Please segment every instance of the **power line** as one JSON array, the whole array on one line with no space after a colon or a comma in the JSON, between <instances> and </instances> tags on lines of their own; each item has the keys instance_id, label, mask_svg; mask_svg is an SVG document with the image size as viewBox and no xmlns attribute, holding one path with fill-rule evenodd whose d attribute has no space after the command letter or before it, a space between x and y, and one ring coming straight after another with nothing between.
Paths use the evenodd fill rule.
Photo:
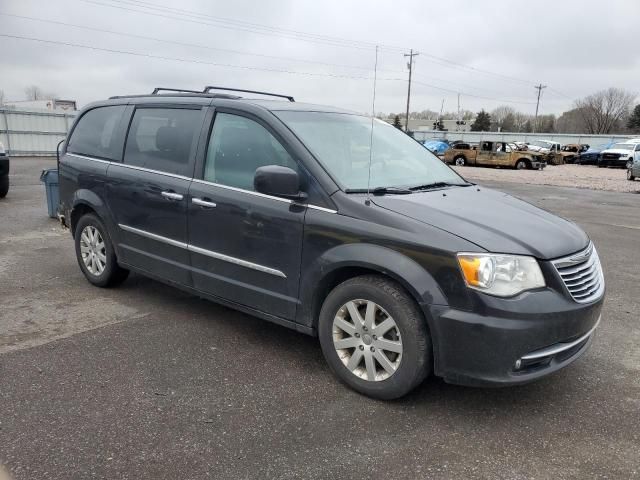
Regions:
<instances>
[{"instance_id":1,"label":"power line","mask_svg":"<svg viewBox=\"0 0 640 480\"><path fill-rule=\"evenodd\" d=\"M0 37L10 38L50 44L54 44L66 46L120 54L164 60L176 61L184 63L190 63L223 67L272 72L310 76L341 78L367 80L371 77L343 75L326 73L294 71L279 69L241 65L206 61L142 53L125 50L112 49L74 43L23 36L4 34L0 34Z\"/></svg>"},{"instance_id":2,"label":"power line","mask_svg":"<svg viewBox=\"0 0 640 480\"><path fill-rule=\"evenodd\" d=\"M175 61L183 63L188 63L238 69L263 71L306 76L361 80L371 80L371 76L342 75L338 74L298 71L224 63L174 57L136 52L125 50L113 49L68 42L16 35L4 34L0 34L0 37L64 46L125 55L148 58L167 61ZM433 89L457 94L460 93L466 96L476 98L504 103L529 103L527 102L519 102L470 94L458 90L454 90L413 80L412 83L428 87ZM384 81L405 82L407 79L397 78L382 78L378 77L378 81Z\"/></svg>"},{"instance_id":3,"label":"power line","mask_svg":"<svg viewBox=\"0 0 640 480\"><path fill-rule=\"evenodd\" d=\"M330 63L311 60L271 55L228 49L199 44L188 43L153 37L87 26L52 20L0 12L0 16L4 16L27 20L47 23L57 25L104 33L126 37L172 44L179 46L199 48L214 51L218 51L242 55L281 60L337 67L370 71L370 68L366 67L351 65ZM392 70L383 70L388 72L399 73L403 72Z\"/></svg>"},{"instance_id":4,"label":"power line","mask_svg":"<svg viewBox=\"0 0 640 480\"><path fill-rule=\"evenodd\" d=\"M130 4L124 4L125 6L106 3L96 0L79 0L82 2L128 11L174 20L227 29L236 30L263 35L277 36L287 38L333 46L338 46L369 50L373 48L370 44L363 42L335 39L325 39L291 33L270 31L265 31L247 26L228 24L220 20L197 20L193 18L186 18L158 12L163 12L162 10L148 11L132 8ZM110 0L114 2L120 0Z\"/></svg>"},{"instance_id":5,"label":"power line","mask_svg":"<svg viewBox=\"0 0 640 480\"><path fill-rule=\"evenodd\" d=\"M222 28L244 31L257 34L271 35L334 46L362 49L375 49L376 43L359 41L341 38L276 28L263 25L213 16L191 11L164 6L140 0L79 0L87 3L165 18ZM461 63L420 50L427 60L448 68L463 69L505 80L526 85L534 85L531 80L510 76ZM407 48L385 45L380 45L380 50L401 51ZM186 15L202 19L209 19L209 21L196 20L192 18L184 18L175 15ZM144 7L148 10L139 10ZM108 1L113 3L103 3Z\"/></svg>"}]
</instances>

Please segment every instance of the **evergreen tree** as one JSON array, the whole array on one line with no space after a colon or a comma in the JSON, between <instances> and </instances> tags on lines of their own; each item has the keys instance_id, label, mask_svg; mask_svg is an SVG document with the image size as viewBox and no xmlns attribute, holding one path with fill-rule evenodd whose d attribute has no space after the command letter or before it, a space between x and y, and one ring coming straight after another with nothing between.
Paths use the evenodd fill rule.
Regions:
<instances>
[{"instance_id":1,"label":"evergreen tree","mask_svg":"<svg viewBox=\"0 0 640 480\"><path fill-rule=\"evenodd\" d=\"M402 126L399 115L395 115L393 123L393 126L399 129L402 129Z\"/></svg>"},{"instance_id":2,"label":"evergreen tree","mask_svg":"<svg viewBox=\"0 0 640 480\"><path fill-rule=\"evenodd\" d=\"M471 126L471 131L489 131L491 126L491 115L482 109L478 114L474 122Z\"/></svg>"},{"instance_id":3,"label":"evergreen tree","mask_svg":"<svg viewBox=\"0 0 640 480\"><path fill-rule=\"evenodd\" d=\"M628 120L627 124L627 128L634 131L640 131L640 104L634 107L634 109Z\"/></svg>"}]
</instances>

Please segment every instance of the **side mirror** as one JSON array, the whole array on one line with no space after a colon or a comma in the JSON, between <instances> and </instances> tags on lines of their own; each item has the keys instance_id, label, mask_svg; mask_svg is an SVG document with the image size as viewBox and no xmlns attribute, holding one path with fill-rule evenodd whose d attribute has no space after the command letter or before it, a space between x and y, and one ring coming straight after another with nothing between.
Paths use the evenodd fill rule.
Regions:
<instances>
[{"instance_id":1,"label":"side mirror","mask_svg":"<svg viewBox=\"0 0 640 480\"><path fill-rule=\"evenodd\" d=\"M300 191L300 182L298 173L288 167L273 165L267 165L257 169L254 176L254 188L257 192L269 195L295 200L302 201L307 198L306 193Z\"/></svg>"}]
</instances>

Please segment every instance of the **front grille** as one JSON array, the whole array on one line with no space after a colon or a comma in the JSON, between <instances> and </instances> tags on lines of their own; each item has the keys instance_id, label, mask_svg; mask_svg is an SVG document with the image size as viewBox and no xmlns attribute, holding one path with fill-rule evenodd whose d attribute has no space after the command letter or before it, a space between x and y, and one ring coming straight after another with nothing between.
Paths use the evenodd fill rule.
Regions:
<instances>
[{"instance_id":1,"label":"front grille","mask_svg":"<svg viewBox=\"0 0 640 480\"><path fill-rule=\"evenodd\" d=\"M618 159L620 156L620 154L614 153L606 153L602 155L603 159L611 160Z\"/></svg>"},{"instance_id":2,"label":"front grille","mask_svg":"<svg viewBox=\"0 0 640 480\"><path fill-rule=\"evenodd\" d=\"M598 255L593 245L591 243L585 250L567 257L552 261L555 267L572 297L576 302L583 303L588 303L601 297L605 287L602 269Z\"/></svg>"}]
</instances>

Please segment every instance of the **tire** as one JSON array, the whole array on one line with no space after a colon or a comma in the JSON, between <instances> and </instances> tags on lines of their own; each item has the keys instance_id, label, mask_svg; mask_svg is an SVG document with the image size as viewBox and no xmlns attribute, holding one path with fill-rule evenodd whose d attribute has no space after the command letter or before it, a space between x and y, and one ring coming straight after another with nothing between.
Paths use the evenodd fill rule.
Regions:
<instances>
[{"instance_id":1,"label":"tire","mask_svg":"<svg viewBox=\"0 0 640 480\"><path fill-rule=\"evenodd\" d=\"M635 176L634 176L631 168L630 167L627 171L627 180L632 181L636 180L635 179Z\"/></svg>"},{"instance_id":2,"label":"tire","mask_svg":"<svg viewBox=\"0 0 640 480\"><path fill-rule=\"evenodd\" d=\"M464 156L460 155L458 156L457 156L453 159L456 166L465 166L467 163L466 159Z\"/></svg>"},{"instance_id":3,"label":"tire","mask_svg":"<svg viewBox=\"0 0 640 480\"><path fill-rule=\"evenodd\" d=\"M341 381L359 393L378 399L388 400L401 397L416 387L430 374L432 366L431 353L431 341L424 318L413 300L400 285L384 277L373 275L352 278L339 285L330 292L323 304L319 317L318 334L323 353L330 368ZM367 317L366 311L375 311L375 321L363 323ZM357 308L358 326L352 319L351 312ZM342 342L344 348L339 350L334 342Z\"/></svg>"},{"instance_id":4,"label":"tire","mask_svg":"<svg viewBox=\"0 0 640 480\"><path fill-rule=\"evenodd\" d=\"M121 283L127 278L129 271L118 265L114 249L106 228L100 219L95 214L86 214L80 218L75 228L75 243L76 257L79 265L87 280L94 285L100 287L108 287L115 286Z\"/></svg>"},{"instance_id":5,"label":"tire","mask_svg":"<svg viewBox=\"0 0 640 480\"><path fill-rule=\"evenodd\" d=\"M0 177L0 198L4 198L8 194L9 188L9 179L8 174L4 176Z\"/></svg>"},{"instance_id":6,"label":"tire","mask_svg":"<svg viewBox=\"0 0 640 480\"><path fill-rule=\"evenodd\" d=\"M599 162L598 165L597 163L598 168L603 168L606 166L604 165L603 164Z\"/></svg>"},{"instance_id":7,"label":"tire","mask_svg":"<svg viewBox=\"0 0 640 480\"><path fill-rule=\"evenodd\" d=\"M515 169L519 170L523 169L527 169L529 166L529 164L527 160L521 159L517 161L515 165Z\"/></svg>"}]
</instances>

